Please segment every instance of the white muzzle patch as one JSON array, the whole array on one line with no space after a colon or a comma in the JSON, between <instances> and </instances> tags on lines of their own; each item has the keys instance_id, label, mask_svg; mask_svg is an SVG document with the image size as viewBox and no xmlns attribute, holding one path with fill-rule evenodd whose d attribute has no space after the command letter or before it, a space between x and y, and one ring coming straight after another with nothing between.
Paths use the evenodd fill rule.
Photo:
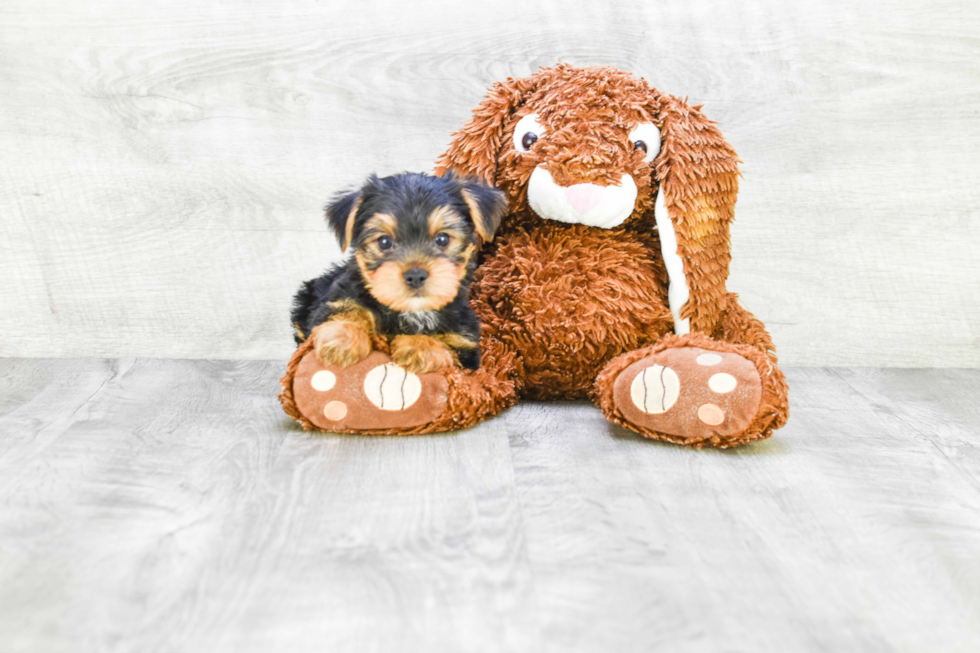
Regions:
<instances>
[{"instance_id":1,"label":"white muzzle patch","mask_svg":"<svg viewBox=\"0 0 980 653\"><path fill-rule=\"evenodd\" d=\"M549 171L539 166L535 168L530 177L527 189L529 205L536 214L545 219L574 224L579 224L606 229L619 226L633 213L637 196L637 187L631 176L623 173L619 186L600 186L590 183L577 184L567 187L557 185Z\"/></svg>"}]
</instances>

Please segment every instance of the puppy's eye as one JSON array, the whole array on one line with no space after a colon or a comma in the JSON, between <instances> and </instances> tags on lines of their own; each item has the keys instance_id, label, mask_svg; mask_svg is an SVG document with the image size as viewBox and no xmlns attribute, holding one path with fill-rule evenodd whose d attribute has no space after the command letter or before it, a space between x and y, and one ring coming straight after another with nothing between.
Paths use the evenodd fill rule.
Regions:
<instances>
[{"instance_id":1,"label":"puppy's eye","mask_svg":"<svg viewBox=\"0 0 980 653\"><path fill-rule=\"evenodd\" d=\"M390 237L386 236L382 236L377 239L376 243L379 249L384 250L388 250L392 248L394 244L394 242Z\"/></svg>"},{"instance_id":2,"label":"puppy's eye","mask_svg":"<svg viewBox=\"0 0 980 653\"><path fill-rule=\"evenodd\" d=\"M521 119L517 124L514 131L513 140L515 149L519 152L528 152L533 145L545 133L545 129L539 124L537 114L529 114Z\"/></svg>"},{"instance_id":3,"label":"puppy's eye","mask_svg":"<svg viewBox=\"0 0 980 653\"><path fill-rule=\"evenodd\" d=\"M629 139L635 149L643 153L643 162L651 162L661 150L661 134L657 126L651 123L640 124L630 132Z\"/></svg>"},{"instance_id":4,"label":"puppy's eye","mask_svg":"<svg viewBox=\"0 0 980 653\"><path fill-rule=\"evenodd\" d=\"M441 233L436 236L434 240L435 244L441 248L445 248L449 244L450 240L449 234Z\"/></svg>"}]
</instances>

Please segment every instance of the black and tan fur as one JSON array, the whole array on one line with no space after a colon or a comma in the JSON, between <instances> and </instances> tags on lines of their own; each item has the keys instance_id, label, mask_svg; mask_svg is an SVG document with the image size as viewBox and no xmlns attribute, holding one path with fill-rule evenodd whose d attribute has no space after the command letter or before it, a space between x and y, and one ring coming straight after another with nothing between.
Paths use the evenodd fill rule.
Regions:
<instances>
[{"instance_id":1,"label":"black and tan fur","mask_svg":"<svg viewBox=\"0 0 980 653\"><path fill-rule=\"evenodd\" d=\"M346 366L363 359L371 350L371 338L376 335L388 339L393 361L414 372L430 372L456 364L469 369L478 369L480 323L468 304L468 291L477 262L476 255L482 243L491 240L507 204L503 193L477 180L449 175L442 177L407 173L383 178L372 175L360 190L338 195L326 210L327 221L343 248L352 250L350 257L321 276L303 284L293 299L292 319L297 343L315 337L317 354L324 363Z\"/></svg>"}]
</instances>

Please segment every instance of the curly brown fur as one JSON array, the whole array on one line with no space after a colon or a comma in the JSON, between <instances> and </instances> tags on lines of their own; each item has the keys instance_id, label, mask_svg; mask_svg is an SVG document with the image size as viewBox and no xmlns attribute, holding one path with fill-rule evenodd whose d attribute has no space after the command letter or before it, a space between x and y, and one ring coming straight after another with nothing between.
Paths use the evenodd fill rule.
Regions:
<instances>
[{"instance_id":1,"label":"curly brown fur","mask_svg":"<svg viewBox=\"0 0 980 653\"><path fill-rule=\"evenodd\" d=\"M624 236L624 230L599 230L579 225L559 225L542 223L536 230L518 231L503 239L477 271L472 291L474 308L483 323L492 328L501 342L519 354L522 360L524 396L535 399L586 398L595 377L609 359L618 354L653 342L672 326L672 317L666 306L666 272L655 252L659 247L654 234Z\"/></svg>"},{"instance_id":2,"label":"curly brown fur","mask_svg":"<svg viewBox=\"0 0 980 653\"><path fill-rule=\"evenodd\" d=\"M771 340L760 322L751 317L725 288L730 258L729 230L738 188L738 157L714 124L695 107L650 87L644 80L610 67L586 68L558 65L530 76L494 84L440 160L436 172L454 171L481 176L507 192L511 206L494 243L486 247L474 281L471 302L478 315L520 364L511 370L521 395L536 398L580 398L604 384L598 380L624 368L623 360L638 360L654 347L680 346L671 333L674 321L667 304L668 279L661 254L654 209L658 193L665 193L665 203L674 228L690 294L680 316L690 319L691 338L715 337L714 346L739 353L767 369L761 414L748 430L727 441L688 444L724 446L766 437L785 422L788 411L786 382L776 367ZM607 229L557 222L540 217L528 203L528 182L538 166L545 168L559 186L588 183L600 186L616 185L623 175L630 175L638 190L633 212L619 227ZM651 122L661 130L660 153L650 162L629 138L632 127ZM534 113L546 131L525 153L515 147L514 130L520 119Z\"/></svg>"},{"instance_id":3,"label":"curly brown fur","mask_svg":"<svg viewBox=\"0 0 980 653\"><path fill-rule=\"evenodd\" d=\"M624 226L650 233L654 228L653 207L660 184L664 186L682 255L692 294L682 314L692 320L691 328L711 333L723 311L727 292L724 287L730 260L729 225L733 218L738 186L738 157L712 121L677 98L662 94L641 79L611 67L581 68L559 65L523 79L496 83L439 162L436 172L452 170L481 176L507 192L512 205L499 235L522 229L532 230L548 221L536 215L527 202L527 183L536 166L544 165L561 186L587 182L611 186L624 174L631 175L637 186L636 208ZM656 124L662 132L662 148L655 160L647 164L628 138L630 126L648 122ZM521 117L535 112L551 132L525 153L518 152L510 137ZM498 151L486 146L487 141L499 143Z\"/></svg>"}]
</instances>

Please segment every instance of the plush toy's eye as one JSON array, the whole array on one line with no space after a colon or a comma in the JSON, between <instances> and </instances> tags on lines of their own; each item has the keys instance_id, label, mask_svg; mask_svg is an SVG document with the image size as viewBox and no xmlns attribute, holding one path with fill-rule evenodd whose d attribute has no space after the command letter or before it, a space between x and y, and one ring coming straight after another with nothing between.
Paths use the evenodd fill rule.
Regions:
<instances>
[{"instance_id":1,"label":"plush toy's eye","mask_svg":"<svg viewBox=\"0 0 980 653\"><path fill-rule=\"evenodd\" d=\"M514 146L518 152L527 152L540 137L544 134L545 130L539 123L537 114L530 114L523 117L517 124L515 128L513 138Z\"/></svg>"},{"instance_id":2,"label":"plush toy's eye","mask_svg":"<svg viewBox=\"0 0 980 653\"><path fill-rule=\"evenodd\" d=\"M631 131L629 135L629 139L635 149L643 152L643 161L648 162L652 161L660 151L661 147L661 134L657 126L651 123L645 123L638 126Z\"/></svg>"},{"instance_id":3,"label":"plush toy's eye","mask_svg":"<svg viewBox=\"0 0 980 653\"><path fill-rule=\"evenodd\" d=\"M379 249L384 250L392 249L394 242L390 237L386 236L382 236L377 239L376 243Z\"/></svg>"},{"instance_id":4,"label":"plush toy's eye","mask_svg":"<svg viewBox=\"0 0 980 653\"><path fill-rule=\"evenodd\" d=\"M448 246L450 239L449 235L444 233L439 233L434 240L435 244L441 248Z\"/></svg>"}]
</instances>

